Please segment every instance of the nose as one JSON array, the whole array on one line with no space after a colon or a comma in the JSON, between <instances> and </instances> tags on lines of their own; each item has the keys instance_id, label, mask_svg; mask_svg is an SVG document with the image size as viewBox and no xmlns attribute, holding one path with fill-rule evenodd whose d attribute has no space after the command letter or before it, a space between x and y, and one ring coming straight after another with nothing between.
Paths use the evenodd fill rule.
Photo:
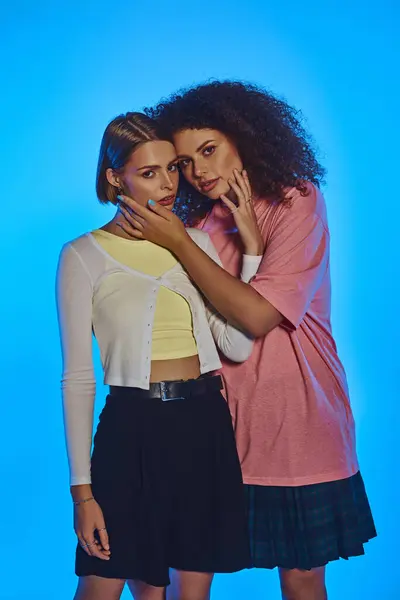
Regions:
<instances>
[{"instance_id":1,"label":"nose","mask_svg":"<svg viewBox=\"0 0 400 600\"><path fill-rule=\"evenodd\" d=\"M171 177L171 174L167 171L164 175L162 182L162 189L165 189L172 190L174 186L174 183Z\"/></svg>"},{"instance_id":2,"label":"nose","mask_svg":"<svg viewBox=\"0 0 400 600\"><path fill-rule=\"evenodd\" d=\"M193 161L193 176L196 178L201 178L207 171L206 165L204 161L198 158L197 159Z\"/></svg>"}]
</instances>

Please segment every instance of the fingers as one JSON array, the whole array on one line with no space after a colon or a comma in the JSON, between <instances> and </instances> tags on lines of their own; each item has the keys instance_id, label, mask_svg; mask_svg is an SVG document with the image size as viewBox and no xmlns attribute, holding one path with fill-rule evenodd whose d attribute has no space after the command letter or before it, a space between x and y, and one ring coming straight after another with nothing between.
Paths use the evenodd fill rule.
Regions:
<instances>
[{"instance_id":1,"label":"fingers","mask_svg":"<svg viewBox=\"0 0 400 600\"><path fill-rule=\"evenodd\" d=\"M118 199L120 202L120 206L123 205L129 209L133 210L135 214L135 218L141 217L145 221L149 214L149 209L139 204L133 199L127 196L119 195Z\"/></svg>"},{"instance_id":2,"label":"fingers","mask_svg":"<svg viewBox=\"0 0 400 600\"><path fill-rule=\"evenodd\" d=\"M79 544L84 551L90 556L91 556L91 554L88 548L88 546L86 542L82 536L78 536L78 538Z\"/></svg>"},{"instance_id":3,"label":"fingers","mask_svg":"<svg viewBox=\"0 0 400 600\"><path fill-rule=\"evenodd\" d=\"M247 190L248 198L249 199L253 198L252 197L252 192L250 183L247 171L243 169L242 173L243 179Z\"/></svg>"},{"instance_id":4,"label":"fingers","mask_svg":"<svg viewBox=\"0 0 400 600\"><path fill-rule=\"evenodd\" d=\"M103 527L98 528L98 533L100 540L101 545L102 547L105 551L109 551L110 550L109 541L107 530L103 524Z\"/></svg>"},{"instance_id":5,"label":"fingers","mask_svg":"<svg viewBox=\"0 0 400 600\"><path fill-rule=\"evenodd\" d=\"M243 174L236 169L234 171L235 178L242 192L246 200L248 195L248 190Z\"/></svg>"},{"instance_id":6,"label":"fingers","mask_svg":"<svg viewBox=\"0 0 400 600\"><path fill-rule=\"evenodd\" d=\"M80 545L85 552L90 556L98 558L102 560L109 560L111 554L110 549L107 531L105 526L103 514L99 505L95 501L88 507L83 506L82 510L75 510L75 529Z\"/></svg>"},{"instance_id":7,"label":"fingers","mask_svg":"<svg viewBox=\"0 0 400 600\"><path fill-rule=\"evenodd\" d=\"M109 557L109 552L103 551L102 548L96 539L93 537L91 542L89 543L87 547L91 555L92 556L98 558L102 560L109 560L110 556Z\"/></svg>"},{"instance_id":8,"label":"fingers","mask_svg":"<svg viewBox=\"0 0 400 600\"><path fill-rule=\"evenodd\" d=\"M103 550L99 543L95 538L93 533L84 533L78 537L80 545L85 552L90 556L98 558L102 560L109 560L110 556L110 550Z\"/></svg>"},{"instance_id":9,"label":"fingers","mask_svg":"<svg viewBox=\"0 0 400 600\"><path fill-rule=\"evenodd\" d=\"M141 230L143 230L144 225L144 221L142 218L135 214L134 215L127 209L124 206L120 205L119 210L123 215L127 222L131 225L136 229Z\"/></svg>"},{"instance_id":10,"label":"fingers","mask_svg":"<svg viewBox=\"0 0 400 600\"><path fill-rule=\"evenodd\" d=\"M130 222L133 217L144 225L147 221L151 220L151 214L155 213L167 220L171 220L172 216L171 211L166 209L158 203L150 199L149 199L146 207L139 204L134 200L126 196L118 196L120 209L127 208L134 212L134 217L128 209L128 214L130 215L131 219L126 219Z\"/></svg>"},{"instance_id":11,"label":"fingers","mask_svg":"<svg viewBox=\"0 0 400 600\"><path fill-rule=\"evenodd\" d=\"M102 560L109 560L110 558L110 551L108 550L103 549L100 543L95 539L93 539L92 543L89 547L93 556Z\"/></svg>"},{"instance_id":12,"label":"fingers","mask_svg":"<svg viewBox=\"0 0 400 600\"><path fill-rule=\"evenodd\" d=\"M237 211L239 207L233 202L226 197L228 196L222 195L221 194L220 198L224 205L233 213Z\"/></svg>"},{"instance_id":13,"label":"fingers","mask_svg":"<svg viewBox=\"0 0 400 600\"><path fill-rule=\"evenodd\" d=\"M235 193L238 199L238 203L240 206L244 205L247 199L247 189L243 178L235 168L234 173L236 181L229 179L228 182L231 187Z\"/></svg>"},{"instance_id":14,"label":"fingers","mask_svg":"<svg viewBox=\"0 0 400 600\"><path fill-rule=\"evenodd\" d=\"M136 208L141 206L134 200L134 199L124 195L118 195L117 198L119 202L119 204L123 204L127 206L129 208L135 211L136 211Z\"/></svg>"},{"instance_id":15,"label":"fingers","mask_svg":"<svg viewBox=\"0 0 400 600\"><path fill-rule=\"evenodd\" d=\"M251 202L252 198L252 192L248 175L246 170L244 170L240 173L236 168L234 171L237 186L240 188L242 194L238 194L237 188L235 188L232 186L235 192L238 196L239 203L241 206L244 202L247 204Z\"/></svg>"},{"instance_id":16,"label":"fingers","mask_svg":"<svg viewBox=\"0 0 400 600\"><path fill-rule=\"evenodd\" d=\"M130 236L139 239L145 239L143 233L139 230L134 228L128 224L126 223L116 222L116 226L121 228L126 233Z\"/></svg>"},{"instance_id":17,"label":"fingers","mask_svg":"<svg viewBox=\"0 0 400 600\"><path fill-rule=\"evenodd\" d=\"M170 210L168 210L162 206L158 203L150 199L147 204L151 211L155 213L168 220L170 220L172 214Z\"/></svg>"},{"instance_id":18,"label":"fingers","mask_svg":"<svg viewBox=\"0 0 400 600\"><path fill-rule=\"evenodd\" d=\"M92 549L95 544L96 544L96 540L94 539L93 535L89 534L85 535L86 534L82 534L77 538L79 539L79 543L82 548L89 556L93 556L93 552Z\"/></svg>"},{"instance_id":19,"label":"fingers","mask_svg":"<svg viewBox=\"0 0 400 600\"><path fill-rule=\"evenodd\" d=\"M241 189L237 183L233 180L232 179L228 179L228 183L235 193L237 197L239 206L245 204L245 200L244 195Z\"/></svg>"}]
</instances>

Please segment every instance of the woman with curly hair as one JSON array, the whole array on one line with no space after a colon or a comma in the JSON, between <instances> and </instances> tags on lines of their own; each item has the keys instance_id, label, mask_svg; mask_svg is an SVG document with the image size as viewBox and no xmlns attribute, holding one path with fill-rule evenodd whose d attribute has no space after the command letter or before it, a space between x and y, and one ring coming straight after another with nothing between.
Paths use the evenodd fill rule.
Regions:
<instances>
[{"instance_id":1,"label":"woman with curly hair","mask_svg":"<svg viewBox=\"0 0 400 600\"><path fill-rule=\"evenodd\" d=\"M172 134L183 175L180 197L186 220L209 233L219 252L226 271L217 265L191 241L179 217L151 202L144 208L124 196L127 217L126 232L135 237L148 239L171 250L209 301L226 319L256 339L250 360L238 366L224 359L222 368L228 404L233 418L245 485L253 567L279 568L283 599L292 600L326 600L325 567L330 561L364 554L364 544L377 534L357 461L354 424L345 373L332 336L330 317L331 290L329 266L329 233L325 203L319 187L325 175L297 112L265 90L238 82L213 82L178 93L147 112ZM238 280L243 253L261 261L256 275L248 284Z\"/></svg>"}]
</instances>

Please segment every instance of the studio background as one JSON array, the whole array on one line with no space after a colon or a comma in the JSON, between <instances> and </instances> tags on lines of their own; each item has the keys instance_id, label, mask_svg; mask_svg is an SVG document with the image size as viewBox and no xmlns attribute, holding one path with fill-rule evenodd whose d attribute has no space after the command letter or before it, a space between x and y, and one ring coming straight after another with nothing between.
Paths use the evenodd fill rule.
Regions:
<instances>
[{"instance_id":1,"label":"studio background","mask_svg":"<svg viewBox=\"0 0 400 600\"><path fill-rule=\"evenodd\" d=\"M120 0L116 2L79 0L15 1L2 6L0 47L2 91L0 95L2 191L3 220L0 241L2 288L0 296L1 334L0 357L1 380L0 459L1 600L72 600L74 589L74 538L60 399L61 362L54 298L54 278L61 244L105 223L113 213L96 201L94 182L98 150L104 127L117 114L150 105L179 87L213 78L239 78L266 86L304 112L328 171L326 193L332 240L333 326L340 354L346 368L357 426L359 458L380 537L368 544L366 557L335 563L328 570L329 600L399 600L400 584L396 576L399 536L399 406L398 402L399 344L398 294L399 252L398 142L399 138L399 50L400 8L396 0L271 2L261 0L206 2ZM279 600L277 572L253 571L215 578L212 600ZM98 414L106 391L99 382L96 409ZM101 383L98 356L95 370Z\"/></svg>"}]
</instances>

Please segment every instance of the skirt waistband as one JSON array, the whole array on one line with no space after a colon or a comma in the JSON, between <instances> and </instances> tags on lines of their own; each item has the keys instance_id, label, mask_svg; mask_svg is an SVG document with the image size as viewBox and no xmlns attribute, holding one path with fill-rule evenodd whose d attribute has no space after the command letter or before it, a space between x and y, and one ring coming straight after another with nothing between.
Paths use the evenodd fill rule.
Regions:
<instances>
[{"instance_id":1,"label":"skirt waistband","mask_svg":"<svg viewBox=\"0 0 400 600\"><path fill-rule=\"evenodd\" d=\"M150 384L149 390L137 388L114 386L110 386L110 397L139 397L145 399L158 399L164 401L187 399L208 393L215 392L219 392L223 387L221 375L216 376L200 377L196 379L173 381L164 381Z\"/></svg>"}]
</instances>

